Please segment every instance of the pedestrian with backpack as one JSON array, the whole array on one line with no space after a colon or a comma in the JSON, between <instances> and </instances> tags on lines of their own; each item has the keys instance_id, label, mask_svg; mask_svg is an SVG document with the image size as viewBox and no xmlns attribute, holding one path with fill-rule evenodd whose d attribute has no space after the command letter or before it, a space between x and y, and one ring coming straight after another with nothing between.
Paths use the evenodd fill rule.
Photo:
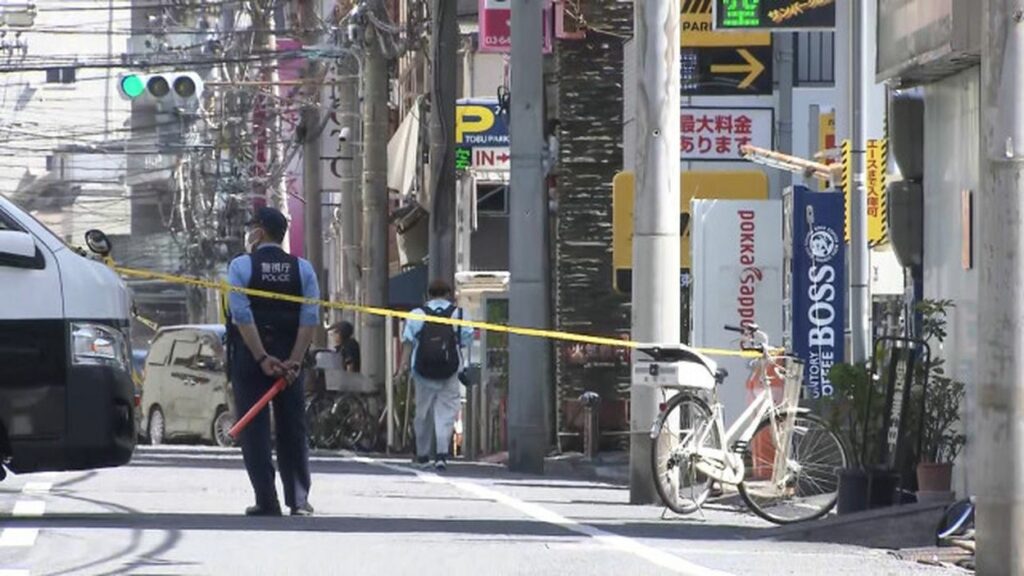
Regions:
<instances>
[{"instance_id":1,"label":"pedestrian with backpack","mask_svg":"<svg viewBox=\"0 0 1024 576\"><path fill-rule=\"evenodd\" d=\"M459 375L463 368L461 347L471 342L474 329L427 321L413 317L406 322L403 337L404 342L412 344L411 373L415 391L414 431L416 440L416 461L422 467L429 467L431 439L436 436L435 469L442 471L446 469L452 434L461 403L461 392ZM452 289L446 281L436 280L428 287L428 301L421 307L413 311L414 316L464 319L464 312L452 302Z\"/></svg>"}]
</instances>

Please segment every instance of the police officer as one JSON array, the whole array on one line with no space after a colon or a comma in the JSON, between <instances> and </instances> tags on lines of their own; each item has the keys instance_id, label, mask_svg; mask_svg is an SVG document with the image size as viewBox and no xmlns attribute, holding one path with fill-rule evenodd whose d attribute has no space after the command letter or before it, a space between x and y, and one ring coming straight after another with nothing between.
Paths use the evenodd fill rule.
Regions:
<instances>
[{"instance_id":1,"label":"police officer","mask_svg":"<svg viewBox=\"0 0 1024 576\"><path fill-rule=\"evenodd\" d=\"M308 441L305 421L301 365L319 321L319 306L244 295L233 291L228 300L230 314L228 340L232 385L239 415L246 413L272 386L277 379L284 377L291 382L273 401L277 446L277 460L284 489L285 502L293 515L308 516L314 512L307 499L311 483L308 460ZM232 286L319 299L319 289L316 274L309 262L286 253L281 247L288 225L285 216L276 209L264 207L258 209L246 228L246 246L249 253L235 258L229 265L228 280ZM264 409L240 435L244 461L255 495L255 505L246 509L246 514L253 516L280 516L282 512L276 491L272 458L269 410Z\"/></svg>"}]
</instances>

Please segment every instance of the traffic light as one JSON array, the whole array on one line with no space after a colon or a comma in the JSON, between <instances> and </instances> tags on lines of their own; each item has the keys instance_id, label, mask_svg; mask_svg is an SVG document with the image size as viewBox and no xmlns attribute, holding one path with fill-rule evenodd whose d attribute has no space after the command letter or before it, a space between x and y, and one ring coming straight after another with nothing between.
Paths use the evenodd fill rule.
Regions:
<instances>
[{"instance_id":1,"label":"traffic light","mask_svg":"<svg viewBox=\"0 0 1024 576\"><path fill-rule=\"evenodd\" d=\"M172 102L180 105L192 102L197 102L203 91L203 82L200 76L193 72L167 72L169 73L146 74L129 73L121 76L118 85L119 91L123 98L134 101L144 99L157 102Z\"/></svg>"}]
</instances>

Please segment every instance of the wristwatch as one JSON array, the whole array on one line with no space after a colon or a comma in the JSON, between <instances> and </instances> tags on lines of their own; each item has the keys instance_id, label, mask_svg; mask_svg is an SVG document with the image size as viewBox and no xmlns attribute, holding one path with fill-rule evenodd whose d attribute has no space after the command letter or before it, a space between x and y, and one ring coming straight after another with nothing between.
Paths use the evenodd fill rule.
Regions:
<instances>
[{"instance_id":1,"label":"wristwatch","mask_svg":"<svg viewBox=\"0 0 1024 576\"><path fill-rule=\"evenodd\" d=\"M261 366L264 361L269 358L269 354L265 354L257 361L257 365L260 366Z\"/></svg>"}]
</instances>

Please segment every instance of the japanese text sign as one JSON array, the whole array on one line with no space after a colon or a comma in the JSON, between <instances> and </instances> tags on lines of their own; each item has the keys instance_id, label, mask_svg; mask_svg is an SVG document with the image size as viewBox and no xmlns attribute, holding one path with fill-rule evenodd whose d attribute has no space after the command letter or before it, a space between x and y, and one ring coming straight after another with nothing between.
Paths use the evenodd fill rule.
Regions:
<instances>
[{"instance_id":1,"label":"japanese text sign","mask_svg":"<svg viewBox=\"0 0 1024 576\"><path fill-rule=\"evenodd\" d=\"M868 140L865 160L868 228L868 240L870 245L875 246L883 244L887 241L887 211L886 196L887 154L887 140Z\"/></svg>"},{"instance_id":2,"label":"japanese text sign","mask_svg":"<svg viewBox=\"0 0 1024 576\"><path fill-rule=\"evenodd\" d=\"M726 108L704 107L699 108L685 107L681 110L681 157L683 161L742 161L741 147L747 144L768 149L773 148L774 121L774 111L770 108Z\"/></svg>"}]
</instances>

